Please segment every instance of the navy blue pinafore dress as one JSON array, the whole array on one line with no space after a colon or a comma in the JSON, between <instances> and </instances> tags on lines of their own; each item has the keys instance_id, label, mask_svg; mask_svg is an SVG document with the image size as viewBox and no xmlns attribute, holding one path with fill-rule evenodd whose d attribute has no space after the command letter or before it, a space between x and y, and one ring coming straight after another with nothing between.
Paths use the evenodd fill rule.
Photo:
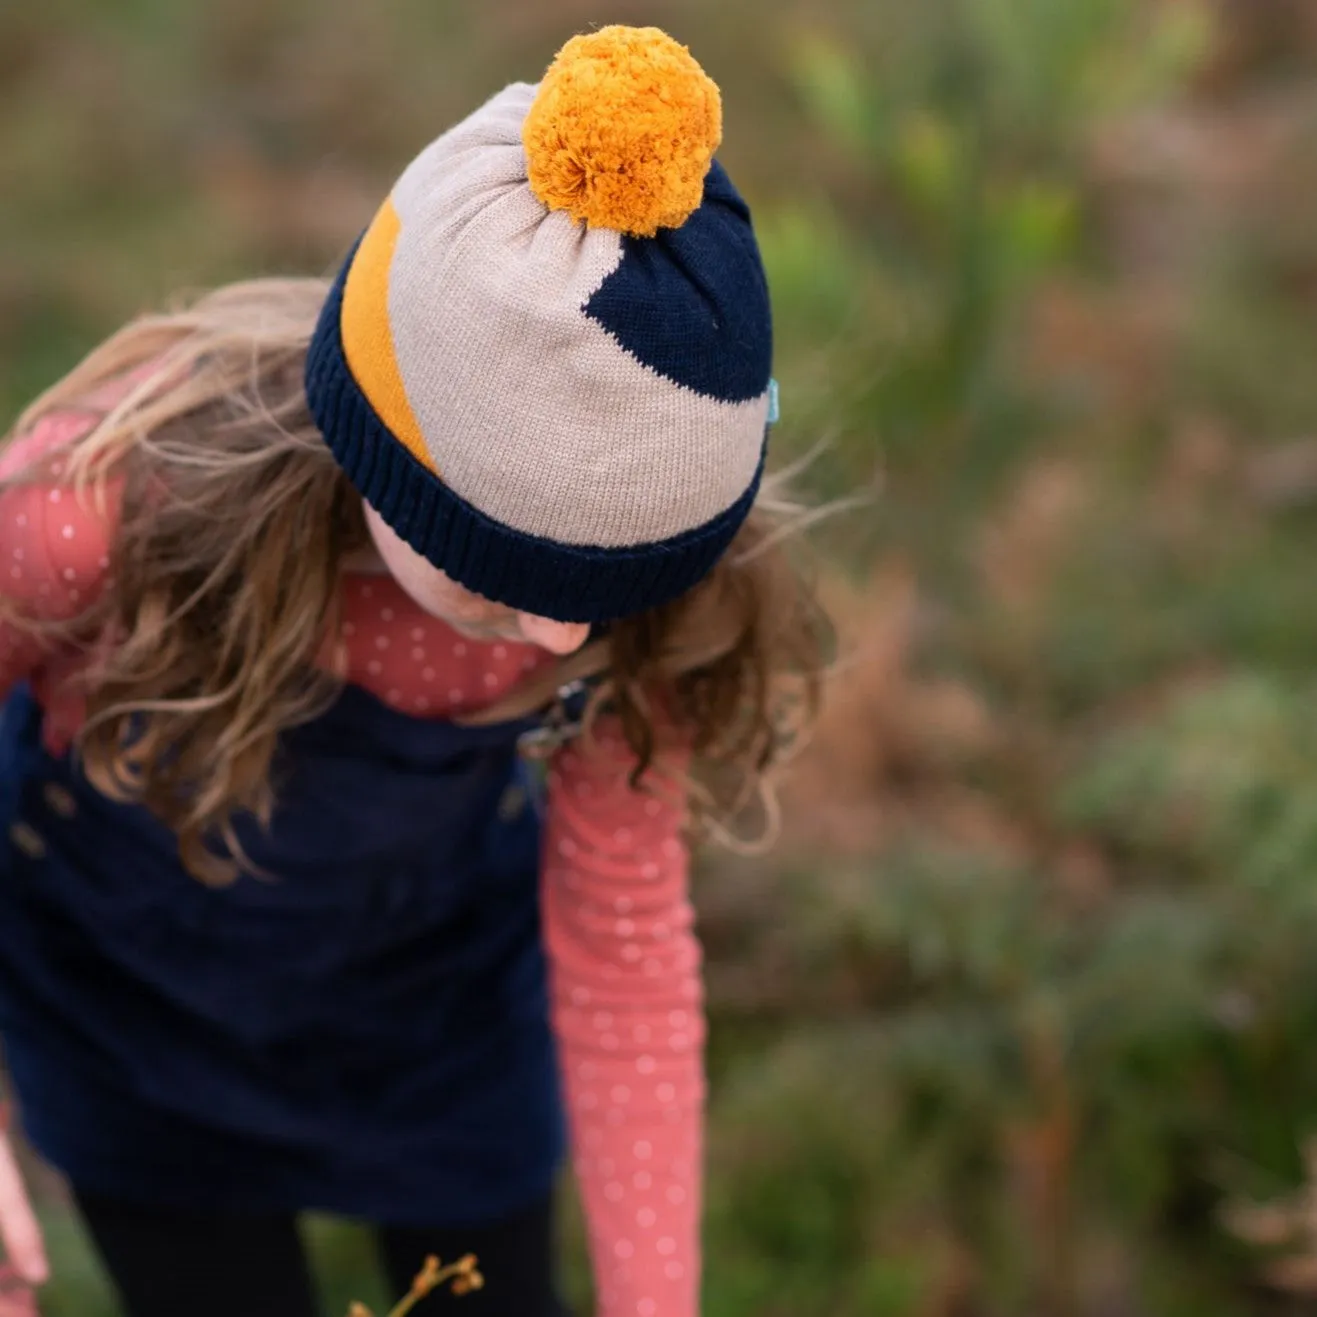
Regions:
<instances>
[{"instance_id":1,"label":"navy blue pinafore dress","mask_svg":"<svg viewBox=\"0 0 1317 1317\"><path fill-rule=\"evenodd\" d=\"M110 802L90 785L69 756L53 757L41 747L41 711L24 687L10 697L0 728L0 1034L28 1136L40 1153L84 1189L139 1202L207 1208L325 1210L384 1223L474 1225L516 1212L549 1192L563 1152L564 1129L547 998L538 888L539 827L532 780L516 746L534 719L471 729L401 714L351 685L327 714L286 736L276 762L279 802L272 829L239 828L251 859L274 878L242 877L226 889L207 888L181 868L174 836L143 808Z\"/></svg>"}]
</instances>

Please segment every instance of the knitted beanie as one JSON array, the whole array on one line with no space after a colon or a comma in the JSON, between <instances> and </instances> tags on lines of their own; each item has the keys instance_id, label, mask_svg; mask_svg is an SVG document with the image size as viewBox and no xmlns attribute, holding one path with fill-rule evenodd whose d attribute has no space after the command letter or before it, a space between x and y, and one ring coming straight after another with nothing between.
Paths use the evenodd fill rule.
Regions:
<instances>
[{"instance_id":1,"label":"knitted beanie","mask_svg":"<svg viewBox=\"0 0 1317 1317\"><path fill-rule=\"evenodd\" d=\"M408 167L346 261L323 308L307 357L306 388L313 417L355 488L405 542L461 585L493 601L561 621L606 622L667 602L694 586L717 563L751 508L762 473L770 409L772 334L766 283L748 209L713 156L722 136L720 92L685 48L655 28L610 27L568 42L538 87L515 83L429 146Z\"/></svg>"}]
</instances>

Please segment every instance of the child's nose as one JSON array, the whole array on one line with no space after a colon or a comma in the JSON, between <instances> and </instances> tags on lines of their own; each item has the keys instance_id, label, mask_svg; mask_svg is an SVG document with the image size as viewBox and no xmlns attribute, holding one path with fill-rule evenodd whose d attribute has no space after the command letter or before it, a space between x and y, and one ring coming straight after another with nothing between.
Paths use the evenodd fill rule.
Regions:
<instances>
[{"instance_id":1,"label":"child's nose","mask_svg":"<svg viewBox=\"0 0 1317 1317\"><path fill-rule=\"evenodd\" d=\"M584 644L589 634L590 628L588 623L566 623L519 612L518 617L521 633L527 641L554 654L565 655L574 652Z\"/></svg>"}]
</instances>

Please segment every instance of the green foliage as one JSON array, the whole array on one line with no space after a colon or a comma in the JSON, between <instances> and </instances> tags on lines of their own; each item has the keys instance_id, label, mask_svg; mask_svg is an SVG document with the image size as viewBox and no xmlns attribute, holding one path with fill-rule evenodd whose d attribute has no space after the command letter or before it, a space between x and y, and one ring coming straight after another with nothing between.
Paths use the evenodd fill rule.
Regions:
<instances>
[{"instance_id":1,"label":"green foliage","mask_svg":"<svg viewBox=\"0 0 1317 1317\"><path fill-rule=\"evenodd\" d=\"M1224 869L1232 879L1231 890L1282 901L1286 917L1317 907L1317 889L1310 877L1317 869L1317 692L1310 685L1253 675L1242 675L1179 695L1164 711L1112 736L1094 752L1063 798L1062 805L1072 823L1096 830L1130 854L1192 874L1202 882Z\"/></svg>"},{"instance_id":2,"label":"green foliage","mask_svg":"<svg viewBox=\"0 0 1317 1317\"><path fill-rule=\"evenodd\" d=\"M91 1252L89 1242L72 1217L64 1210L41 1212L41 1223L53 1269L52 1280L42 1291L41 1304L44 1317L118 1317L118 1308L112 1293Z\"/></svg>"},{"instance_id":3,"label":"green foliage","mask_svg":"<svg viewBox=\"0 0 1317 1317\"><path fill-rule=\"evenodd\" d=\"M909 663L972 692L991 730L972 761L924 763L906 689L847 709L847 734L882 742L884 769L823 793L881 804L886 829L875 855L758 872L732 934L710 936L713 1096L706 1311L710 1317L1251 1317L1282 1311L1257 1284L1257 1259L1219 1228L1223 1201L1280 1195L1304 1176L1298 1149L1317 1123L1317 873L1316 473L1285 446L1310 436L1317 405L1311 103L1267 72L1213 15L1260 23L1261 8L1168 0L823 0L809 6L668 3L652 16L695 48L727 89L729 162L754 204L778 314L784 457L831 442L809 478L826 498L884 476L877 505L834 532L851 565L889 554L910 563L920 593ZM346 0L235 0L220 6L59 0L0 9L0 408L7 416L120 319L178 288L263 270L328 269L417 144L502 82L545 59L579 15L507 0L469 11L398 0L365 9ZM112 1303L76 1229L53 1211L51 1316L108 1317ZM311 1228L332 1311L379 1298L361 1233L319 1221ZM1311 76L1317 53L1295 6L1267 6L1294 69ZM587 1311L584 1232L575 1206L568 1218L570 1296ZM713 908L736 889L730 866L710 860L704 893ZM1060 509L1037 495L1039 473L1061 472Z\"/></svg>"},{"instance_id":4,"label":"green foliage","mask_svg":"<svg viewBox=\"0 0 1317 1317\"><path fill-rule=\"evenodd\" d=\"M1011 354L1022 309L1039 281L1082 263L1090 204L1077 156L1096 110L1143 104L1175 87L1200 54L1207 21L1198 5L1183 5L1151 18L1126 0L1073 0L1028 4L947 0L916 6L888 2L867 14L868 44L820 26L800 32L791 47L789 71L804 109L845 165L845 199L801 202L764 230L765 253L786 335L808 334L811 347L800 373L789 377L783 443L806 448L823 435L832 445L818 471L818 491L827 497L871 478L881 452L895 508L916 506L919 516L896 524L930 559L946 543L937 527L978 510L1055 423L1062 398L1044 382L1022 379Z\"/></svg>"},{"instance_id":5,"label":"green foliage","mask_svg":"<svg viewBox=\"0 0 1317 1317\"><path fill-rule=\"evenodd\" d=\"M1314 972L1304 951L1317 931L1313 909L1275 911L1264 929L1244 917L1252 907L1239 889L1130 892L1080 921L1049 893L1044 874L988 866L970 854L919 850L891 855L869 884L863 910L841 896L847 922L862 918L871 953L901 967L879 1019L866 1014L801 1031L745 1065L717 1103L717 1191L711 1209L714 1312L738 1315L767 1311L780 1265L817 1312L866 1314L870 1282L885 1288L897 1313L928 1311L962 1250L977 1260L977 1299L986 1313L1086 1309L1090 1257L1100 1253L1126 1277L1128 1311L1162 1312L1174 1293L1206 1280L1204 1231L1219 1261L1231 1254L1213 1229L1209 1207L1221 1194L1294 1175L1293 1144L1277 1134L1277 1122L1314 1109L1317 1075L1304 1040L1316 1022ZM1215 1311L1244 1312L1242 1294L1230 1299L1223 1270L1216 1277ZM814 900L830 900L831 885L814 881ZM1227 1151L1232 1171L1217 1171Z\"/></svg>"}]
</instances>

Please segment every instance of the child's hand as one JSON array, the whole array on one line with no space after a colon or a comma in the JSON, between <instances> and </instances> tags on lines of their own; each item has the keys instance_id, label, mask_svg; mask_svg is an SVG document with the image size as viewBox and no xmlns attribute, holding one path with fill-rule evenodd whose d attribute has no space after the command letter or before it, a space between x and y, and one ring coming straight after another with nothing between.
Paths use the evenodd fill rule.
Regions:
<instances>
[{"instance_id":1,"label":"child's hand","mask_svg":"<svg viewBox=\"0 0 1317 1317\"><path fill-rule=\"evenodd\" d=\"M42 1284L48 1279L49 1269L39 1226L27 1197L0 1113L0 1238L7 1261L0 1262L0 1317L8 1317L37 1312L28 1287Z\"/></svg>"}]
</instances>

